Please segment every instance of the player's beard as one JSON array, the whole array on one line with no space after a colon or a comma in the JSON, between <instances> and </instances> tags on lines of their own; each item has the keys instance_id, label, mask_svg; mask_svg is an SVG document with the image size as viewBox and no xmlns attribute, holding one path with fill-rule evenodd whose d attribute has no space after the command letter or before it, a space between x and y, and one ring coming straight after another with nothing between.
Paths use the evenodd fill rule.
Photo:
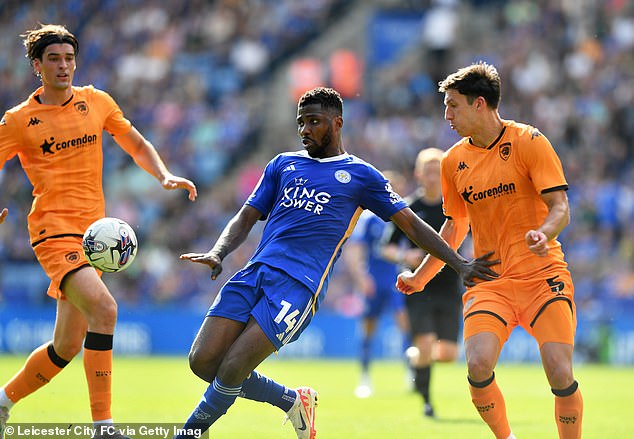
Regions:
<instances>
[{"instance_id":1,"label":"player's beard","mask_svg":"<svg viewBox=\"0 0 634 439\"><path fill-rule=\"evenodd\" d=\"M329 126L327 130L321 139L319 143L315 142L315 147L308 151L308 154L313 158L326 158L326 151L330 148L332 144L333 134L332 126Z\"/></svg>"}]
</instances>

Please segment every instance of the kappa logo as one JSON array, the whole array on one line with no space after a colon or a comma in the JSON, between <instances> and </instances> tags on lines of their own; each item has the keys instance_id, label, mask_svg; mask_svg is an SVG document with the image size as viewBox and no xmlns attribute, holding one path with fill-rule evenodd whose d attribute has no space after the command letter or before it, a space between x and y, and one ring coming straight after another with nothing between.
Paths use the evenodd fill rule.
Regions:
<instances>
[{"instance_id":1,"label":"kappa logo","mask_svg":"<svg viewBox=\"0 0 634 439\"><path fill-rule=\"evenodd\" d=\"M531 140L542 135L540 131L538 129L534 129L531 133Z\"/></svg>"},{"instance_id":2,"label":"kappa logo","mask_svg":"<svg viewBox=\"0 0 634 439\"><path fill-rule=\"evenodd\" d=\"M44 123L36 117L31 117L27 125L27 127L39 125L40 123Z\"/></svg>"},{"instance_id":3,"label":"kappa logo","mask_svg":"<svg viewBox=\"0 0 634 439\"><path fill-rule=\"evenodd\" d=\"M467 164L465 162L461 161L458 165L457 170L457 172L464 170L469 168Z\"/></svg>"}]
</instances>

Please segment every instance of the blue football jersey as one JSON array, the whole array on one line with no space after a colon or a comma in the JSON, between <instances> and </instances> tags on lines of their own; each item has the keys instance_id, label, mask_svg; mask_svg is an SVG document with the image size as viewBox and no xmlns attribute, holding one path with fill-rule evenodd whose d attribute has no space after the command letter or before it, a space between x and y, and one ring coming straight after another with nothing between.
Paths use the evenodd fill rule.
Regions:
<instances>
[{"instance_id":1,"label":"blue football jersey","mask_svg":"<svg viewBox=\"0 0 634 439\"><path fill-rule=\"evenodd\" d=\"M317 307L323 299L334 264L339 257L343 245L352 232L363 209L368 209L386 221L394 214L408 205L392 188L388 181L375 167L356 157L348 154L322 159L312 158L304 151L279 154L268 163L259 182L246 203L261 212L263 220L268 218L261 240L249 263L263 263L281 270L304 284L315 294Z\"/></svg>"}]
</instances>

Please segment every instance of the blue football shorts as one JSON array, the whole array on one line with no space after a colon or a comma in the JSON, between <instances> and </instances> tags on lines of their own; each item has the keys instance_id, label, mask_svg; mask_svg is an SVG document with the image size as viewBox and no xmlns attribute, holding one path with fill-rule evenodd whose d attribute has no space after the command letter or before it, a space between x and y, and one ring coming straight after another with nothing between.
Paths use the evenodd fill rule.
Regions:
<instances>
[{"instance_id":1,"label":"blue football shorts","mask_svg":"<svg viewBox=\"0 0 634 439\"><path fill-rule=\"evenodd\" d=\"M264 264L251 264L237 272L222 288L208 311L206 316L218 316L245 323L252 315L277 350L283 346L296 340L311 321L314 298L312 292L303 284L282 271Z\"/></svg>"}]
</instances>

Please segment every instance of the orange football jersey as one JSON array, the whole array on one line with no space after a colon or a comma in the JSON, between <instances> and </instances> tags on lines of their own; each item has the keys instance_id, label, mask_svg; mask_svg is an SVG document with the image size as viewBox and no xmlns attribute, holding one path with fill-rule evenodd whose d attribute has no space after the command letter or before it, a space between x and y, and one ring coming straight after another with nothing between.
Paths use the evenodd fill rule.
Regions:
<instances>
[{"instance_id":1,"label":"orange football jersey","mask_svg":"<svg viewBox=\"0 0 634 439\"><path fill-rule=\"evenodd\" d=\"M33 187L33 202L28 218L30 239L33 244L50 237L64 235L82 235L90 223L106 215L102 182L102 167L103 159L102 136L104 129L114 136L126 134L131 128L131 123L125 118L115 101L106 93L91 86L73 87L73 97L62 106L41 104L35 98L43 89L37 90L25 101L5 113L0 123L0 169L9 158L17 154L23 168Z\"/></svg>"},{"instance_id":2,"label":"orange football jersey","mask_svg":"<svg viewBox=\"0 0 634 439\"><path fill-rule=\"evenodd\" d=\"M468 217L471 226L475 255L480 256L489 251L495 252L491 259L501 259L501 266L492 267L503 277L523 277L547 268L559 268L566 265L560 243L556 239L549 242L550 249L546 257L540 257L530 252L525 241L525 235L528 230L537 229L543 222L549 211L541 197L542 193L555 190L567 190L568 187L560 161L551 144L536 128L512 121L503 121L504 127L499 137L487 148L475 147L468 138L463 138L445 153L442 162L442 183L445 214L449 217L460 218Z\"/></svg>"}]
</instances>

